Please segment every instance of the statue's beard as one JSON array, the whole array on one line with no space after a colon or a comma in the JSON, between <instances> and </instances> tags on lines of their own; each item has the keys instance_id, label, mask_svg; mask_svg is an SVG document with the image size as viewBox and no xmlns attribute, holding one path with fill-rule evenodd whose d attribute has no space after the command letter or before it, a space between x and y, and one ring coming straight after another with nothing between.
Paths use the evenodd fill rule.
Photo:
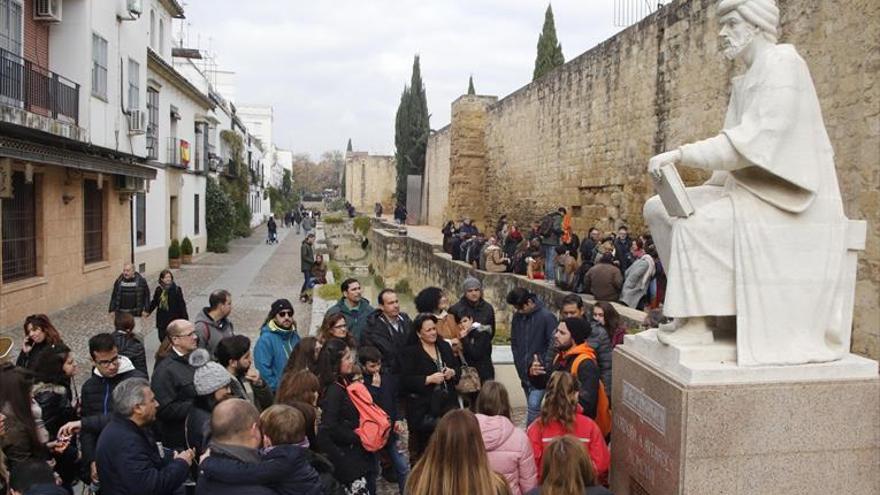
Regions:
<instances>
[{"instance_id":1,"label":"statue's beard","mask_svg":"<svg viewBox=\"0 0 880 495\"><path fill-rule=\"evenodd\" d=\"M732 60L736 59L741 53L756 37L758 32L757 30L749 30L744 33L742 37L738 39L732 38L727 38L723 44L722 51L723 54L727 59Z\"/></svg>"}]
</instances>

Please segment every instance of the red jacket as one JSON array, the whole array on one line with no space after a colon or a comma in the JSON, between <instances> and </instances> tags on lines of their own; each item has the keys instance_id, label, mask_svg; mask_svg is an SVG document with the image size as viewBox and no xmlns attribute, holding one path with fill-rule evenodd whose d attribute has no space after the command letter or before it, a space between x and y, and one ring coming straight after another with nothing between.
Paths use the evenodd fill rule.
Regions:
<instances>
[{"instance_id":1,"label":"red jacket","mask_svg":"<svg viewBox=\"0 0 880 495\"><path fill-rule=\"evenodd\" d=\"M527 432L533 451L537 467L539 483L541 481L543 452L544 448L555 438L565 435L573 435L582 441L587 452L593 463L597 478L602 484L606 483L610 460L610 453L600 429L594 421L582 414L578 405L578 412L575 416L575 422L573 431L569 431L563 424L557 421L552 422L544 427L540 418L536 420L528 427Z\"/></svg>"}]
</instances>

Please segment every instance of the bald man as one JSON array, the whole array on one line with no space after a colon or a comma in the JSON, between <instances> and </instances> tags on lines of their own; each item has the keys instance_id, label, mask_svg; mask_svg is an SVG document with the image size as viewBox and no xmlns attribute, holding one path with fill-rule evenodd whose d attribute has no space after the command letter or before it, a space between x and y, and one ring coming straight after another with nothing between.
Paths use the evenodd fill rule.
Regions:
<instances>
[{"instance_id":1,"label":"bald man","mask_svg":"<svg viewBox=\"0 0 880 495\"><path fill-rule=\"evenodd\" d=\"M260 416L254 405L247 401L235 398L223 401L214 408L211 418L211 441L209 445L210 455L206 462L207 469L201 471L196 488L196 495L222 495L231 494L267 495L279 493L269 487L269 478L263 479L266 473L257 469L261 459L258 449L262 444L262 436L259 425ZM279 481L286 474L282 472L278 478L271 481Z\"/></svg>"},{"instance_id":2,"label":"bald man","mask_svg":"<svg viewBox=\"0 0 880 495\"><path fill-rule=\"evenodd\" d=\"M116 312L123 312L131 314L135 319L136 324L135 331L142 336L140 317L147 316L150 302L150 295L148 283L134 268L131 263L125 263L121 274L115 281L109 304L109 318L112 323Z\"/></svg>"}]
</instances>

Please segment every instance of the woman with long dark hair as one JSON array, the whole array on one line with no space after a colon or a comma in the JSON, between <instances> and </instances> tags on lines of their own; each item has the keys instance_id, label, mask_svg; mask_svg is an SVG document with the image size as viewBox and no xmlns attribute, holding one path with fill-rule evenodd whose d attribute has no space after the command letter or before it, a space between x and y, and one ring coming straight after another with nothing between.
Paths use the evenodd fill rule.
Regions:
<instances>
[{"instance_id":1,"label":"woman with long dark hair","mask_svg":"<svg viewBox=\"0 0 880 495\"><path fill-rule=\"evenodd\" d=\"M477 419L469 410L456 410L448 413L440 421L422 457L415 465L407 481L406 493L421 495L438 495L457 494L480 495L498 495L510 493L505 479L491 470L483 442L479 440L481 434Z\"/></svg>"},{"instance_id":2,"label":"woman with long dark hair","mask_svg":"<svg viewBox=\"0 0 880 495\"><path fill-rule=\"evenodd\" d=\"M0 397L0 411L5 417L5 432L0 438L0 447L7 458L7 464L11 471L17 463L29 461L47 461L51 456L45 444L49 441L49 435L45 428L37 423L41 413L39 405L33 400L31 391L32 383L24 370L17 368L10 363L2 363L0 367L0 389L3 393Z\"/></svg>"},{"instance_id":3,"label":"woman with long dark hair","mask_svg":"<svg viewBox=\"0 0 880 495\"><path fill-rule=\"evenodd\" d=\"M165 269L160 272L157 286L154 292L153 298L148 309L148 313L152 313L156 309L156 325L158 333L158 338L160 343L164 341L168 324L172 321L179 319L189 320L189 318L185 300L181 289L174 280L173 274L170 269Z\"/></svg>"},{"instance_id":4,"label":"woman with long dark hair","mask_svg":"<svg viewBox=\"0 0 880 495\"><path fill-rule=\"evenodd\" d=\"M418 315L414 321L411 336L411 345L405 349L401 358L401 371L402 389L407 395L406 413L409 430L410 454L410 463L414 464L422 454L439 420L447 411L458 407L458 397L455 388L460 376L460 365L449 344L438 337L436 315L423 313Z\"/></svg>"},{"instance_id":5,"label":"woman with long dark hair","mask_svg":"<svg viewBox=\"0 0 880 495\"><path fill-rule=\"evenodd\" d=\"M51 345L64 343L59 333L45 314L35 314L27 317L23 325L24 335L25 339L20 353L15 364L21 368L33 369L39 355L47 349Z\"/></svg>"},{"instance_id":6,"label":"woman with long dark hair","mask_svg":"<svg viewBox=\"0 0 880 495\"><path fill-rule=\"evenodd\" d=\"M34 400L40 407L42 423L51 439L55 439L61 427L68 422L77 420L78 399L74 379L77 372L76 361L70 349L65 344L54 344L39 355L33 370L35 378L31 393ZM55 470L61 477L66 487L71 487L79 471L77 457L76 441L70 441L70 446L60 454L54 454L56 462Z\"/></svg>"},{"instance_id":7,"label":"woman with long dark hair","mask_svg":"<svg viewBox=\"0 0 880 495\"><path fill-rule=\"evenodd\" d=\"M592 318L605 329L611 342L613 348L622 343L626 334L626 328L623 324L619 314L611 303L604 301L599 301L592 307Z\"/></svg>"},{"instance_id":8,"label":"woman with long dark hair","mask_svg":"<svg viewBox=\"0 0 880 495\"><path fill-rule=\"evenodd\" d=\"M317 359L322 345L318 338L313 336L310 336L302 338L294 348L292 353L285 366L284 375L292 371L308 370L314 373L317 369Z\"/></svg>"},{"instance_id":9,"label":"woman with long dark hair","mask_svg":"<svg viewBox=\"0 0 880 495\"><path fill-rule=\"evenodd\" d=\"M365 450L355 430L359 427L360 415L347 393L347 386L350 385L355 363L354 350L347 345L345 341L337 338L331 338L323 345L318 360L318 376L321 388L320 402L322 415L317 437L319 450L326 455L335 467L334 476L345 488L348 495L367 495L374 484L376 475L375 469L376 463L374 455Z\"/></svg>"},{"instance_id":10,"label":"woman with long dark hair","mask_svg":"<svg viewBox=\"0 0 880 495\"><path fill-rule=\"evenodd\" d=\"M544 460L544 448L547 443L558 437L571 434L580 439L584 449L589 454L598 477L604 481L607 477L610 461L610 453L599 426L591 419L583 414L578 403L580 384L577 377L566 371L556 371L550 377L541 407L540 417L528 427L527 434L531 443L539 474L542 472Z\"/></svg>"}]
</instances>

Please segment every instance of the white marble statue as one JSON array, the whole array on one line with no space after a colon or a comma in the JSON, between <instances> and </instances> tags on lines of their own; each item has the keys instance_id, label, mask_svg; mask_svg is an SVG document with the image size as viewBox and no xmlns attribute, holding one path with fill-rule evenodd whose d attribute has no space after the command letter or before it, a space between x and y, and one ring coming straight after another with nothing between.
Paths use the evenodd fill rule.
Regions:
<instances>
[{"instance_id":1,"label":"white marble statue","mask_svg":"<svg viewBox=\"0 0 880 495\"><path fill-rule=\"evenodd\" d=\"M644 214L669 277L663 313L675 319L673 323L659 327L658 340L675 346L713 343L713 323L727 321L731 326L735 314L737 357L739 366L806 363L835 360L848 353L849 331L839 310L844 291L839 288L845 251L846 223L834 163L834 157L808 67L791 44L777 44L778 10L775 0L722 0L718 5L721 45L726 58L742 60L748 69L732 80L732 91L722 131L717 135L652 157L647 170L656 176L659 167L668 163L714 171L707 184L686 189L697 212L687 218L670 218L656 195L645 204Z\"/></svg>"}]
</instances>

